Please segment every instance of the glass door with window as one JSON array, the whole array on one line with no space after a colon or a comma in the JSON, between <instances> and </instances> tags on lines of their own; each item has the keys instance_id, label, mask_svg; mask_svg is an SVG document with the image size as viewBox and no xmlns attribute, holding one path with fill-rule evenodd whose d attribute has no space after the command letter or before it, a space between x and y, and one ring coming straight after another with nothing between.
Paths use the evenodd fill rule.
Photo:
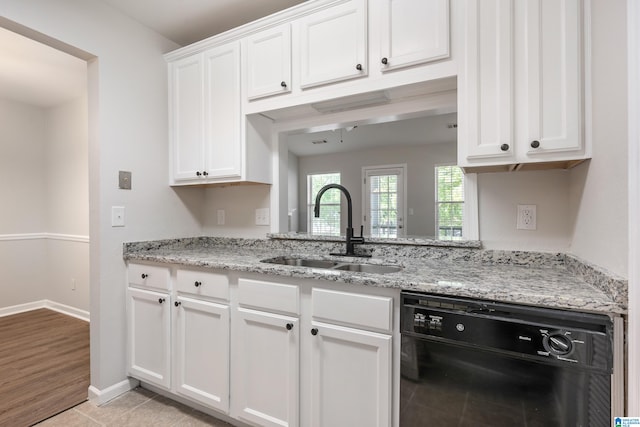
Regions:
<instances>
[{"instance_id":1,"label":"glass door with window","mask_svg":"<svg viewBox=\"0 0 640 427\"><path fill-rule=\"evenodd\" d=\"M364 182L364 216L363 221L366 231L371 237L388 238L404 236L405 198L405 185L406 165L397 165L399 166L369 167L363 168Z\"/></svg>"}]
</instances>

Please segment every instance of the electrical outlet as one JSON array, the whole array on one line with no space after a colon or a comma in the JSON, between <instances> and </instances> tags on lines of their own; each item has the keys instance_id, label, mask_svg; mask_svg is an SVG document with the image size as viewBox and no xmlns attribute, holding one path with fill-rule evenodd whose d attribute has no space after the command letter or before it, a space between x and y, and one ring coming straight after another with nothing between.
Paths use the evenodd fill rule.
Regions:
<instances>
[{"instance_id":1,"label":"electrical outlet","mask_svg":"<svg viewBox=\"0 0 640 427\"><path fill-rule=\"evenodd\" d=\"M217 211L217 225L224 225L225 223L225 210L220 209L218 210Z\"/></svg>"},{"instance_id":2,"label":"electrical outlet","mask_svg":"<svg viewBox=\"0 0 640 427\"><path fill-rule=\"evenodd\" d=\"M536 230L537 226L536 222L537 218L536 211L536 205L517 205L517 229L526 230Z\"/></svg>"},{"instance_id":3,"label":"electrical outlet","mask_svg":"<svg viewBox=\"0 0 640 427\"><path fill-rule=\"evenodd\" d=\"M258 225L269 225L269 208L261 208L255 210L255 224Z\"/></svg>"}]
</instances>

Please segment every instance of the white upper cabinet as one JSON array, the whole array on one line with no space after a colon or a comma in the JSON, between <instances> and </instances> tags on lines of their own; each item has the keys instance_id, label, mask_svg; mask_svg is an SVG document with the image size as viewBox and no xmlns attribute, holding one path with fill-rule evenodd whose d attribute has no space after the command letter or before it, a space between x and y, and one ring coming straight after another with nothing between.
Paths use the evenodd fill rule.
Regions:
<instances>
[{"instance_id":1,"label":"white upper cabinet","mask_svg":"<svg viewBox=\"0 0 640 427\"><path fill-rule=\"evenodd\" d=\"M372 61L377 61L382 71L388 71L403 67L414 65L449 57L450 52L449 34L450 36L449 0L377 0L377 6L381 8L380 15L380 58L372 58Z\"/></svg>"},{"instance_id":2,"label":"white upper cabinet","mask_svg":"<svg viewBox=\"0 0 640 427\"><path fill-rule=\"evenodd\" d=\"M465 2L465 8L462 22L464 50L464 66L460 71L458 82L458 114L459 164L463 165L472 159L492 158L510 162L514 160L514 151L512 146L514 142L513 87L513 29L514 9L513 0L471 0Z\"/></svg>"},{"instance_id":3,"label":"white upper cabinet","mask_svg":"<svg viewBox=\"0 0 640 427\"><path fill-rule=\"evenodd\" d=\"M170 62L170 126L172 162L171 184L194 183L205 183L240 179L242 170L242 126L240 82L240 42L233 42L207 50L201 53Z\"/></svg>"},{"instance_id":4,"label":"white upper cabinet","mask_svg":"<svg viewBox=\"0 0 640 427\"><path fill-rule=\"evenodd\" d=\"M468 171L503 170L554 167L569 168L590 156L590 148L586 145L583 132L584 122L584 76L588 69L584 59L589 34L584 23L589 21L589 0L566 0L562 1L540 0L465 0L462 21L464 52L459 72L458 103L458 163Z\"/></svg>"},{"instance_id":5,"label":"white upper cabinet","mask_svg":"<svg viewBox=\"0 0 640 427\"><path fill-rule=\"evenodd\" d=\"M228 178L241 176L241 122L240 93L240 43L234 42L204 52L205 74L205 141L208 178Z\"/></svg>"},{"instance_id":6,"label":"white upper cabinet","mask_svg":"<svg viewBox=\"0 0 640 427\"><path fill-rule=\"evenodd\" d=\"M195 178L204 171L204 95L203 87L204 83L203 61L201 55L195 55L170 63L170 91L169 95L170 117L170 138L172 145L172 165L171 169L172 175L172 181L190 180Z\"/></svg>"},{"instance_id":7,"label":"white upper cabinet","mask_svg":"<svg viewBox=\"0 0 640 427\"><path fill-rule=\"evenodd\" d=\"M294 21L294 27L299 44L299 49L296 56L299 60L301 87L307 88L354 78L367 76L367 0L349 0L328 8L302 17Z\"/></svg>"},{"instance_id":8,"label":"white upper cabinet","mask_svg":"<svg viewBox=\"0 0 640 427\"><path fill-rule=\"evenodd\" d=\"M291 77L291 29L289 23L248 36L246 40L247 58L246 68L247 90L247 96L249 100L290 92L292 84Z\"/></svg>"},{"instance_id":9,"label":"white upper cabinet","mask_svg":"<svg viewBox=\"0 0 640 427\"><path fill-rule=\"evenodd\" d=\"M576 0L553 1L547 0L528 0L524 12L524 34L528 35L525 40L523 62L527 77L519 87L523 89L523 97L521 107L528 127L523 130L522 140L526 142L527 155L533 157L547 154L565 152L579 152L582 147L583 99L582 56L582 1Z\"/></svg>"}]
</instances>

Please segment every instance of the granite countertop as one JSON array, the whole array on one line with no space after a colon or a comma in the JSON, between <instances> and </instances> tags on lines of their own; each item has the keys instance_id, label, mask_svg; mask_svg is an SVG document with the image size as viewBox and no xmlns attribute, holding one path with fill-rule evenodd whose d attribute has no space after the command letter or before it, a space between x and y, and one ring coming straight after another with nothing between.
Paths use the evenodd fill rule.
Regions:
<instances>
[{"instance_id":1,"label":"granite countertop","mask_svg":"<svg viewBox=\"0 0 640 427\"><path fill-rule=\"evenodd\" d=\"M467 248L407 248L395 249L388 246L378 246L371 249L372 258L334 257L328 255L332 248L316 241L310 244L256 239L194 238L132 243L125 243L124 258L129 261L145 261L204 267L231 271L257 273L276 277L281 276L338 282L399 289L549 307L613 314L626 314L626 281L604 274L574 258L561 254L497 251L489 251ZM400 272L381 274L362 273L264 263L259 261L279 256L342 260L350 262L398 265L404 267ZM338 243L337 249L343 249Z\"/></svg>"}]
</instances>

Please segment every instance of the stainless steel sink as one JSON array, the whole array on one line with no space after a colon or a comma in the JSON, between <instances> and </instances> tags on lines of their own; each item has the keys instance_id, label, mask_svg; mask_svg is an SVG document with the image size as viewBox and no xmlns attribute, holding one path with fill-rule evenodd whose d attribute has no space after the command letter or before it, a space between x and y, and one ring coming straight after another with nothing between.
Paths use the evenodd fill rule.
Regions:
<instances>
[{"instance_id":1,"label":"stainless steel sink","mask_svg":"<svg viewBox=\"0 0 640 427\"><path fill-rule=\"evenodd\" d=\"M334 269L355 272L382 274L397 272L402 270L402 267L389 265L367 264L362 264L351 263L347 264L342 264L335 267Z\"/></svg>"},{"instance_id":2,"label":"stainless steel sink","mask_svg":"<svg viewBox=\"0 0 640 427\"><path fill-rule=\"evenodd\" d=\"M293 266L316 268L327 269L333 268L340 263L328 260L320 260L299 258L287 257L278 257L275 258L263 260L260 262Z\"/></svg>"},{"instance_id":3,"label":"stainless steel sink","mask_svg":"<svg viewBox=\"0 0 640 427\"><path fill-rule=\"evenodd\" d=\"M304 267L345 271L366 273L381 274L391 273L401 271L402 267L398 266L374 264L350 263L327 260L323 260L289 257L277 257L268 259L261 260L261 262L266 263L285 265L291 266Z\"/></svg>"}]
</instances>

